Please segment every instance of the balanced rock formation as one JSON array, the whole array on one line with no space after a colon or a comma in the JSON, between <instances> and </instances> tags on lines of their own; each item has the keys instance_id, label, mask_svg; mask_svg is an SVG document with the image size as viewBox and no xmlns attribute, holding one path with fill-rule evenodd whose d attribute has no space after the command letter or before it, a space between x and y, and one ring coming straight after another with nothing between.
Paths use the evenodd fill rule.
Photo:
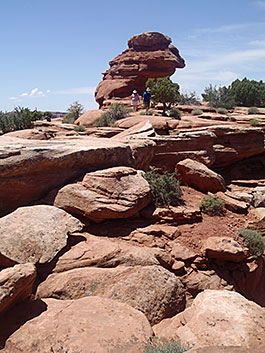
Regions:
<instances>
[{"instance_id":1,"label":"balanced rock formation","mask_svg":"<svg viewBox=\"0 0 265 353\"><path fill-rule=\"evenodd\" d=\"M145 88L145 83L148 78L158 78L170 76L175 72L176 68L184 68L185 64L184 60L180 57L178 49L170 44L172 39L163 34L156 32L146 32L141 34L133 36L128 42L128 48L109 63L110 67L103 75L103 79L99 84L95 92L95 98L101 107L106 99L115 97L122 98L129 97L135 88L141 95Z\"/></svg>"}]
</instances>

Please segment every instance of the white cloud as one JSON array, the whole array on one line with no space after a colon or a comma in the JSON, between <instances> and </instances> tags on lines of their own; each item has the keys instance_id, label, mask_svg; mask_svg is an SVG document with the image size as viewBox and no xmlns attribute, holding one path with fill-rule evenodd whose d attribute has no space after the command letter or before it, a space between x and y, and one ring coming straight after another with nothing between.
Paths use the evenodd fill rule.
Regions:
<instances>
[{"instance_id":1,"label":"white cloud","mask_svg":"<svg viewBox=\"0 0 265 353\"><path fill-rule=\"evenodd\" d=\"M17 100L17 97L9 97L9 100Z\"/></svg>"},{"instance_id":2,"label":"white cloud","mask_svg":"<svg viewBox=\"0 0 265 353\"><path fill-rule=\"evenodd\" d=\"M259 47L265 47L265 40L255 40L250 42L249 41L249 45L251 45Z\"/></svg>"},{"instance_id":3,"label":"white cloud","mask_svg":"<svg viewBox=\"0 0 265 353\"><path fill-rule=\"evenodd\" d=\"M219 27L213 28L201 28L196 30L197 33L224 33L231 32L236 30L245 28L249 26L253 25L253 23L246 23L244 24L240 24L224 25Z\"/></svg>"},{"instance_id":4,"label":"white cloud","mask_svg":"<svg viewBox=\"0 0 265 353\"><path fill-rule=\"evenodd\" d=\"M46 89L46 93L50 93L52 91L48 89L47 91Z\"/></svg>"},{"instance_id":5,"label":"white cloud","mask_svg":"<svg viewBox=\"0 0 265 353\"><path fill-rule=\"evenodd\" d=\"M81 95L83 94L88 95L93 95L95 91L96 87L80 87L78 88L71 88L60 90L55 91L53 92L54 94L63 95L74 95L72 94Z\"/></svg>"},{"instance_id":6,"label":"white cloud","mask_svg":"<svg viewBox=\"0 0 265 353\"><path fill-rule=\"evenodd\" d=\"M30 97L36 97L45 96L42 90L41 92L38 88L34 88L29 94Z\"/></svg>"}]
</instances>

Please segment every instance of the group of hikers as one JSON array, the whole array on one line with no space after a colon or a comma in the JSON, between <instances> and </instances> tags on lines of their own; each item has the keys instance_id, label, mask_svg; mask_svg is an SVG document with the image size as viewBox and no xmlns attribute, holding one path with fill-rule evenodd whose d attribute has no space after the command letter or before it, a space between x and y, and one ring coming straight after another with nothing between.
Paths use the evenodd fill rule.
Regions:
<instances>
[{"instance_id":1,"label":"group of hikers","mask_svg":"<svg viewBox=\"0 0 265 353\"><path fill-rule=\"evenodd\" d=\"M151 92L150 88L147 88L145 92L144 92L142 96L143 98L143 102L146 110L146 114L148 114L148 111L150 106L151 96ZM134 90L131 97L133 110L136 112L140 104L141 104L139 95L138 94L136 90Z\"/></svg>"}]
</instances>

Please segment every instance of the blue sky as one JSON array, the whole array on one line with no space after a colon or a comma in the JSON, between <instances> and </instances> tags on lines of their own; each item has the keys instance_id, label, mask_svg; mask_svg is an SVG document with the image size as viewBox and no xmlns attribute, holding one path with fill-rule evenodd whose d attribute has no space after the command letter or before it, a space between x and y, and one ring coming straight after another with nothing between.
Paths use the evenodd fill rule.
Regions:
<instances>
[{"instance_id":1,"label":"blue sky","mask_svg":"<svg viewBox=\"0 0 265 353\"><path fill-rule=\"evenodd\" d=\"M245 0L142 0L124 1L54 0L0 0L0 41L1 45L0 66L0 111L10 111L17 105L40 110L65 111L72 102L77 100L83 104L86 110L98 108L93 93L102 77L101 73L108 69L108 62L127 48L127 40L134 35L147 31L158 31L171 37L173 45L177 47L186 62L186 68L178 71L172 76L173 81L179 83L183 92L196 91L198 95L210 84L227 85L235 79L245 77L256 80L265 80L265 1Z\"/></svg>"}]
</instances>

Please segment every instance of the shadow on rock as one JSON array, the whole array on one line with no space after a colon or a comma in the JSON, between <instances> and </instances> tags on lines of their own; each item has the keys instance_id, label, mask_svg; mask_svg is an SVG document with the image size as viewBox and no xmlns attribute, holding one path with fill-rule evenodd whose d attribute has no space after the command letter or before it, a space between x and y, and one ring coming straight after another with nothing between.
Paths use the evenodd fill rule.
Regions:
<instances>
[{"instance_id":1,"label":"shadow on rock","mask_svg":"<svg viewBox=\"0 0 265 353\"><path fill-rule=\"evenodd\" d=\"M0 349L4 348L6 340L18 329L28 321L38 316L43 312L47 310L47 305L43 301L38 299L34 301L31 300L27 300L14 307L5 314L1 316L0 325Z\"/></svg>"}]
</instances>

